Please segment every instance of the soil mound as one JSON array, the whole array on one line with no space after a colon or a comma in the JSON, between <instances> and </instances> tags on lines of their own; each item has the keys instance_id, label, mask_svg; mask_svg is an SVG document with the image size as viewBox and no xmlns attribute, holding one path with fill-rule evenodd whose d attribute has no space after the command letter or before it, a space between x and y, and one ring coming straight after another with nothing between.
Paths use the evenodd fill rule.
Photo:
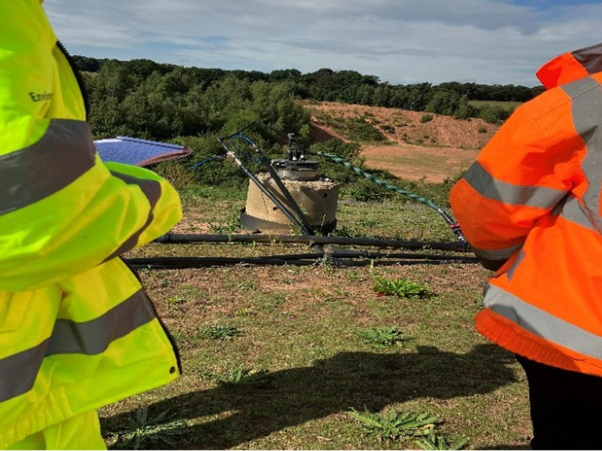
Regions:
<instances>
[{"instance_id":1,"label":"soil mound","mask_svg":"<svg viewBox=\"0 0 602 451\"><path fill-rule=\"evenodd\" d=\"M334 138L344 141L349 141L340 130L337 131L333 125L347 119L361 118L380 132L386 139L385 144L375 143L364 144L363 151L367 166L372 168L386 170L399 177L411 180L422 180L440 182L449 177L454 177L469 167L480 151L497 131L500 126L490 124L478 118L459 120L449 116L395 109L360 105L350 105L332 102L323 102L305 105L312 111L312 138L319 142Z\"/></svg>"}]
</instances>

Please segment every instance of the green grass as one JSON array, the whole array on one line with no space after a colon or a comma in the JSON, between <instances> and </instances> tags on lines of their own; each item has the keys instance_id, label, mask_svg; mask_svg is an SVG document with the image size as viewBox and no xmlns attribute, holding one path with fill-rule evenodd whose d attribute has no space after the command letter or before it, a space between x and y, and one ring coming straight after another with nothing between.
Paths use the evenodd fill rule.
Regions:
<instances>
[{"instance_id":1,"label":"green grass","mask_svg":"<svg viewBox=\"0 0 602 451\"><path fill-rule=\"evenodd\" d=\"M174 383L100 409L102 429L110 448L195 449L438 449L443 446L452 447L466 439L471 449L527 449L530 430L526 383L519 366L510 354L483 339L474 329L473 316L480 309L482 285L489 273L476 265L444 264L435 266L398 264L344 267L322 262L312 266L225 266L170 271L142 269L138 272L162 320L178 344L184 373ZM395 202L363 203L341 199L337 215L339 228L355 236L454 242L455 238L437 213L421 205ZM244 206L244 196L211 189L198 189L185 192L186 220L178 226L182 232L209 230L208 223L218 226L232 224L232 216ZM167 245L154 243L125 256L259 256L273 254L312 252L306 245L258 244L208 244ZM395 424L395 415L428 413L438 419L432 434L420 435L369 433L363 423L350 416L352 411L383 416ZM378 279L424 287L436 296L379 295L373 286Z\"/></svg>"},{"instance_id":2,"label":"green grass","mask_svg":"<svg viewBox=\"0 0 602 451\"><path fill-rule=\"evenodd\" d=\"M205 338L217 340L230 340L237 336L241 334L240 330L238 328L231 326L215 325L217 326L208 326L202 327L198 329L198 336Z\"/></svg>"},{"instance_id":3,"label":"green grass","mask_svg":"<svg viewBox=\"0 0 602 451\"><path fill-rule=\"evenodd\" d=\"M500 101L484 101L474 100L469 102L469 104L475 107L479 108L485 106L489 106L494 107L498 106L508 111L515 109L518 106L522 104L522 102Z\"/></svg>"}]
</instances>

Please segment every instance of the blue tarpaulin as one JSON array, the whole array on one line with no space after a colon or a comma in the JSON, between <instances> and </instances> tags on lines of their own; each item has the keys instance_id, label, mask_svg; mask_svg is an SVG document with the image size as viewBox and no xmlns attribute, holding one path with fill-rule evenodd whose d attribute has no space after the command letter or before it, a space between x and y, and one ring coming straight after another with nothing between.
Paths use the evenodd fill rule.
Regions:
<instances>
[{"instance_id":1,"label":"blue tarpaulin","mask_svg":"<svg viewBox=\"0 0 602 451\"><path fill-rule=\"evenodd\" d=\"M184 146L127 137L118 137L116 138L106 139L94 141L98 153L103 161L108 162L119 162L139 166L143 166L164 161L183 157L189 155L192 150Z\"/></svg>"}]
</instances>

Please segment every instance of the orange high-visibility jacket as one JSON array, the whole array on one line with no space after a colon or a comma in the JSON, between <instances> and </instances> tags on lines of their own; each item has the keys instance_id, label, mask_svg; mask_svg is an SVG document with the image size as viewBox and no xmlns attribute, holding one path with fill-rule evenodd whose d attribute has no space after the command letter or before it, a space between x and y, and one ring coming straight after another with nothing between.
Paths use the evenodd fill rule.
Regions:
<instances>
[{"instance_id":1,"label":"orange high-visibility jacket","mask_svg":"<svg viewBox=\"0 0 602 451\"><path fill-rule=\"evenodd\" d=\"M450 192L451 207L475 254L485 260L507 262L490 277L484 291L484 308L476 317L477 330L490 340L513 352L539 362L564 369L602 376L602 212L600 200L602 185L602 51L601 44L561 55L542 67L536 74L547 89L543 94L519 107L482 151L475 162Z\"/></svg>"}]
</instances>

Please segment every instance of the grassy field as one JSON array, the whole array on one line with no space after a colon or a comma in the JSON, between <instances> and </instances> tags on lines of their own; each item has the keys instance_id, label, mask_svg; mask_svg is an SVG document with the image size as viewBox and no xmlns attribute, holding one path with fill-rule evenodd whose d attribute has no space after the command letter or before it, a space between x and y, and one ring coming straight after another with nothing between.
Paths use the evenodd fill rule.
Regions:
<instances>
[{"instance_id":1,"label":"grassy field","mask_svg":"<svg viewBox=\"0 0 602 451\"><path fill-rule=\"evenodd\" d=\"M360 266L346 267L325 259L308 266L220 266L198 269L158 270L143 268L138 271L162 319L179 346L184 374L175 383L102 409L100 418L108 447L116 449L450 449L457 445L466 449L528 449L529 425L525 378L511 355L486 341L474 331L473 316L480 309L482 286L489 272L474 264L445 263L437 265L371 260ZM441 242L454 242L455 238L437 212L416 203L360 203L342 199L339 206L337 234L341 236L372 237ZM207 189L184 195L186 218L179 228L180 232L238 233L237 216L244 203L244 194ZM311 252L306 245L258 244L196 244L168 245L155 243L126 256L257 256Z\"/></svg>"},{"instance_id":2,"label":"grassy field","mask_svg":"<svg viewBox=\"0 0 602 451\"><path fill-rule=\"evenodd\" d=\"M498 106L506 110L512 110L519 106L523 102L501 101L484 101L474 100L469 102L472 106L477 107L489 106L494 107Z\"/></svg>"}]
</instances>

